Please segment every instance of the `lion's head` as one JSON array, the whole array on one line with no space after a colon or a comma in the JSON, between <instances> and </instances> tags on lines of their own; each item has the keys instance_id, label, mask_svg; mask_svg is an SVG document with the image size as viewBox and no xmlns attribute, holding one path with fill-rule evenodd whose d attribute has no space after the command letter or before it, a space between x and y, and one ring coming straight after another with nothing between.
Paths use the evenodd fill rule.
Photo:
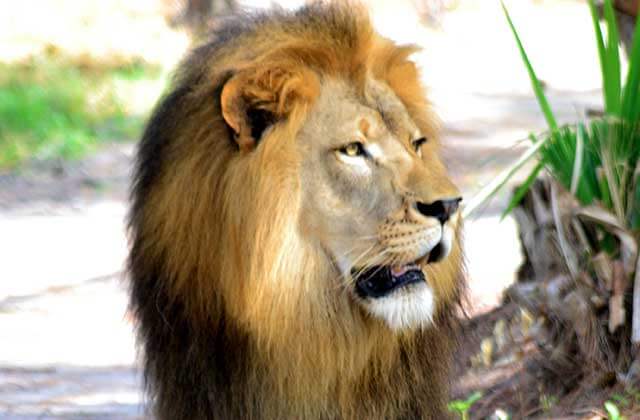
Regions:
<instances>
[{"instance_id":1,"label":"lion's head","mask_svg":"<svg viewBox=\"0 0 640 420\"><path fill-rule=\"evenodd\" d=\"M437 135L431 126L422 124L419 116L412 116L402 98L391 86L392 81L369 74L358 92L351 82L328 79L321 83L320 92L298 134L301 201L296 218L301 232L323 248L339 273L339 283L328 284L370 314L385 321L390 327L400 329L427 325L432 319L439 303L449 301L455 292L456 270L460 265L457 235L459 192L449 179L438 155ZM415 83L414 73L400 73L398 83ZM427 119L433 117L423 108Z\"/></svg>"},{"instance_id":2,"label":"lion's head","mask_svg":"<svg viewBox=\"0 0 640 420\"><path fill-rule=\"evenodd\" d=\"M268 360L274 371L291 373L281 375L282 381L304 382L299 391L307 393L310 380L326 390L335 388L336 377L357 378L368 364L392 364L402 336L429 326L459 298L461 253L458 236L460 195L440 161L437 122L421 87L416 67L408 58L416 48L398 46L375 33L363 11L318 4L294 14L277 13L229 25L216 42L201 47L183 63L174 89L155 111L140 148L131 220L133 245L130 260L134 287L132 304L142 308L153 295L149 318L160 327L168 319L161 306L178 306L181 316L214 329L222 322L247 335L260 354L246 357ZM292 374L302 365L324 369L322 379Z\"/></svg>"}]
</instances>

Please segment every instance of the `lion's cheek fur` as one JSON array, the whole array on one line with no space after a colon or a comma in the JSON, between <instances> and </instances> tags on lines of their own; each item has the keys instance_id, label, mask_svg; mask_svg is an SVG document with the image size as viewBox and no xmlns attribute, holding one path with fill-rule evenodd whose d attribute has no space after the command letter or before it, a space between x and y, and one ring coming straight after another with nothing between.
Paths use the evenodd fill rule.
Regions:
<instances>
[{"instance_id":1,"label":"lion's cheek fur","mask_svg":"<svg viewBox=\"0 0 640 420\"><path fill-rule=\"evenodd\" d=\"M297 216L301 206L297 156L293 140L282 135L279 130L288 131L289 127L276 127L258 147L254 153L234 163L226 175L223 198L224 206L219 213L224 220L217 220L223 227L217 240L225 243L218 256L222 261L217 282L228 310L249 329L260 333L267 342L270 335L277 335L275 331L264 330L265 325L278 325L284 328L291 322L302 301L309 298L302 296L304 288L308 291L317 286L317 273L324 271L317 265L317 250L305 242L299 233ZM279 141L268 141L271 136L277 137ZM242 189L244 194L234 193Z\"/></svg>"},{"instance_id":2,"label":"lion's cheek fur","mask_svg":"<svg viewBox=\"0 0 640 420\"><path fill-rule=\"evenodd\" d=\"M448 312L448 305L454 304L459 301L463 288L463 278L464 274L462 270L464 266L463 241L463 225L460 219L455 226L451 251L448 257L436 264L432 265L428 265L424 268L428 284L434 290L436 306L436 315L440 312Z\"/></svg>"}]
</instances>

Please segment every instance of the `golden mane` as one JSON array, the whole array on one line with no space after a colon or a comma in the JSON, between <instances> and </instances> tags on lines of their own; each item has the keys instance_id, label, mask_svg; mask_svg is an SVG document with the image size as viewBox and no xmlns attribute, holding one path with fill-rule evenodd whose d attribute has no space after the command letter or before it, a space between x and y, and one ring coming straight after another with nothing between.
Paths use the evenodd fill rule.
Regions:
<instances>
[{"instance_id":1,"label":"golden mane","mask_svg":"<svg viewBox=\"0 0 640 420\"><path fill-rule=\"evenodd\" d=\"M319 244L303 240L298 229L301 201L298 171L301 159L294 145L296 134L314 102L323 77L343 78L363 93L367 74L384 81L394 90L422 131L435 134L436 128L415 67L407 58L416 48L398 46L375 34L363 8L336 4L315 4L295 13L279 12L238 18L217 32L215 40L196 49L181 65L172 91L157 105L139 148L130 218L131 248L129 263L132 282L131 304L139 319L139 339L144 351L147 383L159 418L288 418L293 412L297 418L393 418L418 412L427 417L442 410L446 397L447 354L451 352L450 331L451 311L460 291L460 257L458 249L439 293L446 297L436 320L439 328L398 336L376 322L363 322L357 308L336 301L320 287L333 274L331 261ZM243 119L248 106L266 111L277 123L265 134L260 147L252 151L251 129ZM390 399L379 391L396 394Z\"/></svg>"}]
</instances>

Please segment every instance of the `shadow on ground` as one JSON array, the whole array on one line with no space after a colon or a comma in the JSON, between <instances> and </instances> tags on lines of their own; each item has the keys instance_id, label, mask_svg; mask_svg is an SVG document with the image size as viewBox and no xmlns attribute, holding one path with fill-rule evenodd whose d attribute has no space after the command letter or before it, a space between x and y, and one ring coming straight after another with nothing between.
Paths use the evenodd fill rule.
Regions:
<instances>
[{"instance_id":1,"label":"shadow on ground","mask_svg":"<svg viewBox=\"0 0 640 420\"><path fill-rule=\"evenodd\" d=\"M21 419L48 418L81 419L126 420L147 418L143 409L140 391L141 387L140 379L136 369L128 366L82 367L59 365L49 366L24 367L0 366L0 418Z\"/></svg>"}]
</instances>

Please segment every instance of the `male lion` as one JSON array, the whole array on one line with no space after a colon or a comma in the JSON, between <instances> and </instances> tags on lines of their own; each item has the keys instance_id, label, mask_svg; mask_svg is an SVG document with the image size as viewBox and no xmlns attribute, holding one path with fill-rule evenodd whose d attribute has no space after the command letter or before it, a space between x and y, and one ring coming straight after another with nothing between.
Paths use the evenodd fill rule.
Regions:
<instances>
[{"instance_id":1,"label":"male lion","mask_svg":"<svg viewBox=\"0 0 640 420\"><path fill-rule=\"evenodd\" d=\"M404 419L446 417L448 367L452 351L453 315L462 285L458 203L461 199L438 156L439 148L435 118L424 96L415 65L407 58L416 48L397 45L373 32L365 12L352 6L319 3L291 13L283 10L237 18L215 33L214 40L196 49L181 65L173 87L156 108L139 146L130 223L132 247L130 252L131 304L139 322L138 340L143 349L145 377L154 412L159 419Z\"/></svg>"}]
</instances>

